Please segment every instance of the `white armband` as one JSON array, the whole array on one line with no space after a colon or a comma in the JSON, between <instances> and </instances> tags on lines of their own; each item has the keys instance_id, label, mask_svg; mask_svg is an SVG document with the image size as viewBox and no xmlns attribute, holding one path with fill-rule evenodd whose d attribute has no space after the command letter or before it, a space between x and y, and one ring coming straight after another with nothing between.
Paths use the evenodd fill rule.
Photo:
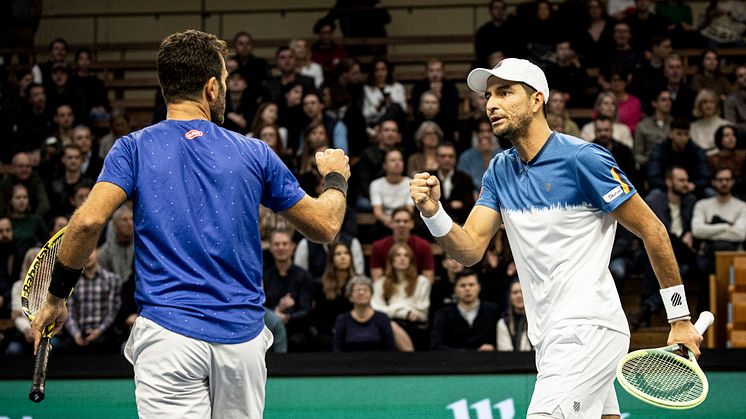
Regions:
<instances>
[{"instance_id":1,"label":"white armband","mask_svg":"<svg viewBox=\"0 0 746 419\"><path fill-rule=\"evenodd\" d=\"M439 210L430 218L421 215L424 222L433 236L436 238L446 236L453 226L453 222L450 216L445 211L439 202Z\"/></svg>"},{"instance_id":2,"label":"white armband","mask_svg":"<svg viewBox=\"0 0 746 419\"><path fill-rule=\"evenodd\" d=\"M675 286L666 288L660 289L660 293L665 307L669 323L681 320L687 320L691 319L684 288L685 287L681 284Z\"/></svg>"}]
</instances>

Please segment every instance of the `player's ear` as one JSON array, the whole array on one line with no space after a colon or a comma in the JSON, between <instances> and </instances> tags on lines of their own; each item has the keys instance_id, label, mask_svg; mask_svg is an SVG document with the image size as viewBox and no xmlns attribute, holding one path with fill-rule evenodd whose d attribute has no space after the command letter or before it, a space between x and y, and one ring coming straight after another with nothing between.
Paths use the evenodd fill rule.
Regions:
<instances>
[{"instance_id":1,"label":"player's ear","mask_svg":"<svg viewBox=\"0 0 746 419\"><path fill-rule=\"evenodd\" d=\"M535 112L540 112L544 104L544 98L543 93L536 91L533 95L532 111Z\"/></svg>"},{"instance_id":2,"label":"player's ear","mask_svg":"<svg viewBox=\"0 0 746 419\"><path fill-rule=\"evenodd\" d=\"M205 88L205 94L208 101L214 101L218 96L218 81L215 77L211 77L207 82Z\"/></svg>"}]
</instances>

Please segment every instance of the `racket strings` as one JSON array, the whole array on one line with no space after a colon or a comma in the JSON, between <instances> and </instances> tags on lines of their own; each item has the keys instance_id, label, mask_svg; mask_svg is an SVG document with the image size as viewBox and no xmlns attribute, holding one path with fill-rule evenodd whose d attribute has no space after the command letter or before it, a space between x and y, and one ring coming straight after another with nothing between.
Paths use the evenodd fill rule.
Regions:
<instances>
[{"instance_id":1,"label":"racket strings","mask_svg":"<svg viewBox=\"0 0 746 419\"><path fill-rule=\"evenodd\" d=\"M42 307L45 301L47 292L50 284L57 253L62 242L61 236L59 239L55 240L35 262L37 264L35 276L32 282L28 297L28 306L29 312L33 315L37 313Z\"/></svg>"},{"instance_id":2,"label":"racket strings","mask_svg":"<svg viewBox=\"0 0 746 419\"><path fill-rule=\"evenodd\" d=\"M698 374L687 365L676 359L677 355L661 353L648 353L648 354L629 360L622 366L622 376L635 388L646 395L673 402L687 402L695 400L701 396L704 390L702 381Z\"/></svg>"}]
</instances>

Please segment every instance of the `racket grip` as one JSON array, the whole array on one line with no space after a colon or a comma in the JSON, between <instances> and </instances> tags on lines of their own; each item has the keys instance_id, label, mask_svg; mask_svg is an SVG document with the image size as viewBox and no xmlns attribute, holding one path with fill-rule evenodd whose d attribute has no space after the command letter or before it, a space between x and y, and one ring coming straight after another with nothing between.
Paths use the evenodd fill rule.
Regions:
<instances>
[{"instance_id":1,"label":"racket grip","mask_svg":"<svg viewBox=\"0 0 746 419\"><path fill-rule=\"evenodd\" d=\"M712 325L714 321L714 316L711 312L707 311L702 311L697 321L694 326L697 331L702 336L711 324Z\"/></svg>"},{"instance_id":2,"label":"racket grip","mask_svg":"<svg viewBox=\"0 0 746 419\"><path fill-rule=\"evenodd\" d=\"M50 337L42 337L35 359L32 386L29 395L29 399L37 404L44 399L45 393L45 383L47 371L47 366L50 349Z\"/></svg>"}]
</instances>

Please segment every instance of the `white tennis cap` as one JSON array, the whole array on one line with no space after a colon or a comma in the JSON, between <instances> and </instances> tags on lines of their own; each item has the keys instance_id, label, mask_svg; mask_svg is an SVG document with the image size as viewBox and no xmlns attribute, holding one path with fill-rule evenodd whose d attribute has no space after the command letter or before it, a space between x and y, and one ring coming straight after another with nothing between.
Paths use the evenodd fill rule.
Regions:
<instances>
[{"instance_id":1,"label":"white tennis cap","mask_svg":"<svg viewBox=\"0 0 746 419\"><path fill-rule=\"evenodd\" d=\"M467 84L473 90L481 93L485 92L488 78L494 76L504 80L524 83L530 86L544 95L544 102L548 103L549 91L547 80L543 71L536 65L527 60L514 58L506 58L497 63L493 69L479 68L475 69L470 72L467 78Z\"/></svg>"}]
</instances>

